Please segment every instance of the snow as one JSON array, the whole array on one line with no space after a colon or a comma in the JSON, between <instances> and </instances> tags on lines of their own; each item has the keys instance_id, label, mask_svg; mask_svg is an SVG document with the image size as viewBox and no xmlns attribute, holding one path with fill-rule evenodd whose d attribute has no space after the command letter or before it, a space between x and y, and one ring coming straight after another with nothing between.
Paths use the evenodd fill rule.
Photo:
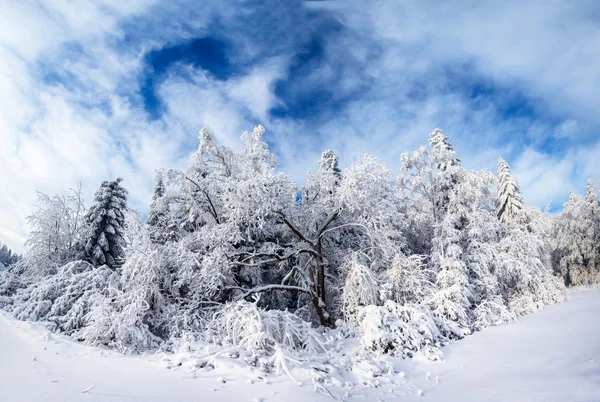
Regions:
<instances>
[{"instance_id":1,"label":"snow","mask_svg":"<svg viewBox=\"0 0 600 402\"><path fill-rule=\"evenodd\" d=\"M422 358L404 359L381 357L394 365L394 370L378 377L379 388L365 386L343 387L346 383L342 380L328 390L340 400L362 400L477 401L598 401L600 394L600 290L586 290L571 293L571 302L545 307L544 312L521 317L518 323L488 328L444 347L445 361L431 362ZM330 401L331 396L315 392L303 369L288 367L302 386L295 385L287 375L265 374L234 359L220 358L214 370L190 372L186 354L125 356L112 351L80 345L62 336L50 334L39 324L16 321L5 312L0 312L0 399L8 401L202 401Z\"/></svg>"},{"instance_id":2,"label":"snow","mask_svg":"<svg viewBox=\"0 0 600 402\"><path fill-rule=\"evenodd\" d=\"M109 350L89 347L78 344L65 337L47 333L41 325L13 320L6 312L0 311L0 386L0 400L28 402L53 401L69 402L74 401L166 401L170 402L207 400L216 401L286 401L329 400L330 398L313 392L312 385L308 383L302 387L295 386L286 376L275 376L267 382L250 382L249 378L259 378L247 366L221 367L209 372L200 373L194 378L186 371L175 366L169 369L155 356L147 355L125 356Z\"/></svg>"},{"instance_id":3,"label":"snow","mask_svg":"<svg viewBox=\"0 0 600 402\"><path fill-rule=\"evenodd\" d=\"M442 363L418 363L416 370L427 369L440 379L441 384L421 384L428 401L599 401L600 395L600 290L571 292L571 302L546 307L542 313L521 317L520 323L488 328L453 344L444 350L446 362Z\"/></svg>"}]
</instances>

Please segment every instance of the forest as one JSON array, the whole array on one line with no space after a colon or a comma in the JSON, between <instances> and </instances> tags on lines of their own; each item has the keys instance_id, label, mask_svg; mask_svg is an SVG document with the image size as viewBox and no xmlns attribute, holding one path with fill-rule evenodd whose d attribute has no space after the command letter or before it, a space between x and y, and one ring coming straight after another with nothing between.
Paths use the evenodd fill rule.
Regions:
<instances>
[{"instance_id":1,"label":"forest","mask_svg":"<svg viewBox=\"0 0 600 402\"><path fill-rule=\"evenodd\" d=\"M42 322L48 329L92 346L104 346L126 353L176 349L184 345L212 345L237 351L248 363L268 371L315 358L324 352L343 351L337 365L349 365L348 360L384 355L440 359L440 347L486 327L515 321L548 305L568 301L567 287L597 284L600 280L600 208L596 184L589 180L584 197L571 193L560 214L525 204L518 184L505 160L498 159L496 173L464 168L448 137L437 128L429 136L428 145L402 155L400 172L393 172L374 156L364 155L342 171L335 153L327 149L301 186L277 169L277 159L263 139L263 126L242 134L243 146L237 151L216 144L212 131L203 129L187 170L157 168L154 191L146 220L128 206L126 184L122 179L102 182L90 207L86 207L80 187L54 196L39 193L37 207L28 219L30 232L23 257L2 249L0 261L0 307L18 319Z\"/></svg>"}]
</instances>

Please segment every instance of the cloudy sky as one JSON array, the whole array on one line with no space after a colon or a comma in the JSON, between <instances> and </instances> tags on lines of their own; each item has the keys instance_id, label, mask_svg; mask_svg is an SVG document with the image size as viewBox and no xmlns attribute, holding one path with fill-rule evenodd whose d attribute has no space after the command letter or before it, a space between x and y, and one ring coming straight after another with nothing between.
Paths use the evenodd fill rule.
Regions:
<instances>
[{"instance_id":1,"label":"cloudy sky","mask_svg":"<svg viewBox=\"0 0 600 402\"><path fill-rule=\"evenodd\" d=\"M529 203L544 207L550 200L556 209L566 200L569 188L582 193L587 178L600 179L600 1L447 1L391 2L199 1L81 0L2 0L0 8L0 241L20 251L27 232L26 216L33 210L37 192L60 193L80 182L89 201L102 180L123 176L133 206L143 211L150 201L154 168L184 167L197 144L198 131L205 125L215 130L220 143L238 148L240 133L262 123L267 129L266 139L280 160L280 168L300 183L308 169L314 170L321 151L331 148L339 154L345 167L363 153L372 153L397 170L400 154L426 144L430 130L440 126L450 137L466 167L494 169L498 155L508 159Z\"/></svg>"}]
</instances>

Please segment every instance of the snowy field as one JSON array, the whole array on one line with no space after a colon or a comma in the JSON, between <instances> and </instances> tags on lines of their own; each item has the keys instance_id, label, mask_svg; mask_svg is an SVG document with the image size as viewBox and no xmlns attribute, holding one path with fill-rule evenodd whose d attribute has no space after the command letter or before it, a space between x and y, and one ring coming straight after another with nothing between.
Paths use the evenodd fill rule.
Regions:
<instances>
[{"instance_id":1,"label":"snowy field","mask_svg":"<svg viewBox=\"0 0 600 402\"><path fill-rule=\"evenodd\" d=\"M415 360L395 361L395 372L380 377L378 388L362 387L333 387L329 390L337 400L391 401L396 400L459 401L600 401L600 290L572 292L570 302L546 307L542 313L522 317L519 323L489 328L444 348L445 362L434 362ZM60 336L48 334L39 324L15 321L6 312L0 312L0 400L7 401L301 401L332 400L332 396L314 392L312 384L300 369L292 369L294 376L303 383L300 387L284 375L264 375L233 359L221 358L213 371L192 373L189 368L191 357L183 355L123 356L111 351L85 347Z\"/></svg>"}]
</instances>

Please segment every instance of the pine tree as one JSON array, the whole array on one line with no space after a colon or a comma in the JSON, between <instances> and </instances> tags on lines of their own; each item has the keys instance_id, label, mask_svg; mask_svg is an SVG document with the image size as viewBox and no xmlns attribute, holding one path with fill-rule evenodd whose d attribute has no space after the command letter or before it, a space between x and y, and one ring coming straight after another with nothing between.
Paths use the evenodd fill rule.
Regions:
<instances>
[{"instance_id":1,"label":"pine tree","mask_svg":"<svg viewBox=\"0 0 600 402\"><path fill-rule=\"evenodd\" d=\"M106 265L111 268L115 268L121 264L124 254L125 241L124 236L125 214L127 207L127 190L120 185L122 179L118 178L114 181L104 181L95 195L94 202L86 216L86 221L90 226L85 249L86 255L95 266Z\"/></svg>"},{"instance_id":2,"label":"pine tree","mask_svg":"<svg viewBox=\"0 0 600 402\"><path fill-rule=\"evenodd\" d=\"M498 184L498 196L497 215L501 222L505 222L513 219L518 216L518 215L523 208L523 202L519 186L515 178L510 172L510 168L507 162L500 157L497 164Z\"/></svg>"}]
</instances>

